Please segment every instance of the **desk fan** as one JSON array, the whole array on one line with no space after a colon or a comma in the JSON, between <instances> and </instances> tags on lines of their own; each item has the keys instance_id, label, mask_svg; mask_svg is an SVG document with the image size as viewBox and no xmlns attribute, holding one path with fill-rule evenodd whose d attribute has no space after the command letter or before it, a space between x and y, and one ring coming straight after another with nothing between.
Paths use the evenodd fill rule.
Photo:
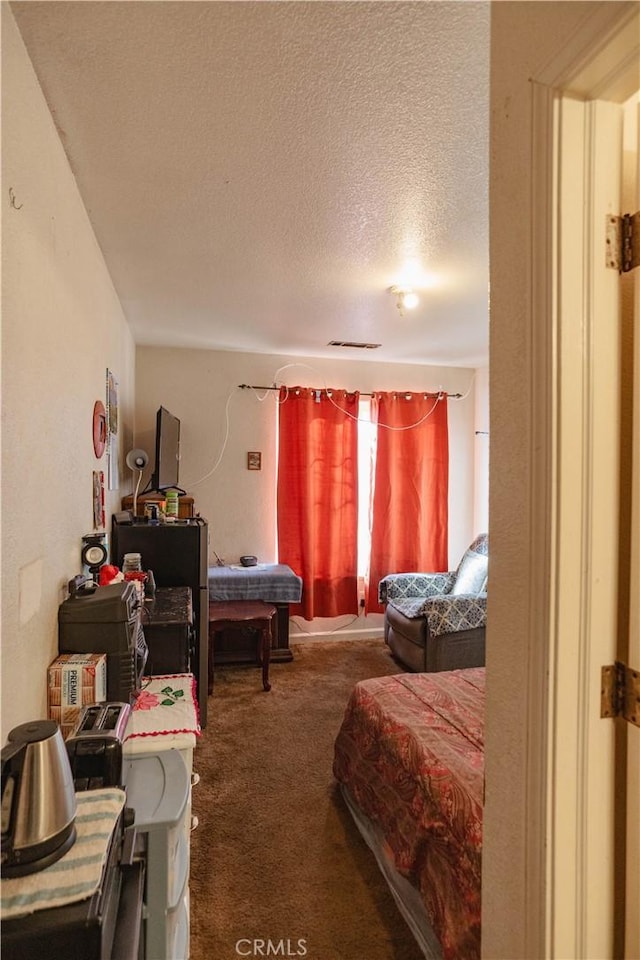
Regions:
<instances>
[{"instance_id":1,"label":"desk fan","mask_svg":"<svg viewBox=\"0 0 640 960\"><path fill-rule=\"evenodd\" d=\"M149 461L148 454L139 447L130 451L126 457L126 465L133 471L138 471L138 475L133 496L133 511L134 519L137 515L137 499L143 471Z\"/></svg>"}]
</instances>

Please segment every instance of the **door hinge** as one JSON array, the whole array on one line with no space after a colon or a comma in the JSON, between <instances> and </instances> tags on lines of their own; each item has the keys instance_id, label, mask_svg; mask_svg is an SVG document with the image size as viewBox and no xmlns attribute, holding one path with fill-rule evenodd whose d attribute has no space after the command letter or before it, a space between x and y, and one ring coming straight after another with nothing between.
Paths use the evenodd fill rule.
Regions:
<instances>
[{"instance_id":1,"label":"door hinge","mask_svg":"<svg viewBox=\"0 0 640 960\"><path fill-rule=\"evenodd\" d=\"M608 215L606 219L606 266L615 269L620 273L629 272L640 264L640 210L634 214L625 214L621 216Z\"/></svg>"},{"instance_id":2,"label":"door hinge","mask_svg":"<svg viewBox=\"0 0 640 960\"><path fill-rule=\"evenodd\" d=\"M601 718L621 716L630 723L640 727L640 672L629 667L624 663L617 661L613 664L601 667Z\"/></svg>"}]
</instances>

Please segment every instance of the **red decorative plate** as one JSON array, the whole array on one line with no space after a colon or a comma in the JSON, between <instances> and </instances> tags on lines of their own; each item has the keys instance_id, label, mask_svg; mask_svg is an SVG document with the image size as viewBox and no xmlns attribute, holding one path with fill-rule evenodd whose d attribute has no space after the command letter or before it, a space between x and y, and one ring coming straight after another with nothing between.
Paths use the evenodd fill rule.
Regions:
<instances>
[{"instance_id":1,"label":"red decorative plate","mask_svg":"<svg viewBox=\"0 0 640 960\"><path fill-rule=\"evenodd\" d=\"M105 449L107 436L106 421L106 412L105 407L101 400L95 401L93 412L93 444L95 455L99 459L103 454Z\"/></svg>"}]
</instances>

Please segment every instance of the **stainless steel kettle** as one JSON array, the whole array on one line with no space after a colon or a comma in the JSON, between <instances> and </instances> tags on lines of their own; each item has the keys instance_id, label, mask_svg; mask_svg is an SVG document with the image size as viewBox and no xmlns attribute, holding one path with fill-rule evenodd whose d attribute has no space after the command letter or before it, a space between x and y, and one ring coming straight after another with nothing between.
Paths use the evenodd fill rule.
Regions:
<instances>
[{"instance_id":1,"label":"stainless steel kettle","mask_svg":"<svg viewBox=\"0 0 640 960\"><path fill-rule=\"evenodd\" d=\"M41 870L58 860L75 842L76 799L70 762L59 726L52 720L39 720L22 724L11 730L8 736L8 742L1 752L2 773L0 874L5 877L21 876Z\"/></svg>"}]
</instances>

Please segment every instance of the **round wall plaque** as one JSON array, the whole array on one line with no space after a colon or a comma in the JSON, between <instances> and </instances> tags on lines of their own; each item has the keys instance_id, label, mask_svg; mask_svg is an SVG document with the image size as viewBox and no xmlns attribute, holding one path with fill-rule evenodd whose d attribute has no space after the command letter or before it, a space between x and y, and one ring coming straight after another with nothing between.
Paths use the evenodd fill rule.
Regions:
<instances>
[{"instance_id":1,"label":"round wall plaque","mask_svg":"<svg viewBox=\"0 0 640 960\"><path fill-rule=\"evenodd\" d=\"M94 403L92 428L93 432L93 444L95 456L99 459L103 454L105 449L107 436L106 423L106 411L103 402L99 400Z\"/></svg>"}]
</instances>

